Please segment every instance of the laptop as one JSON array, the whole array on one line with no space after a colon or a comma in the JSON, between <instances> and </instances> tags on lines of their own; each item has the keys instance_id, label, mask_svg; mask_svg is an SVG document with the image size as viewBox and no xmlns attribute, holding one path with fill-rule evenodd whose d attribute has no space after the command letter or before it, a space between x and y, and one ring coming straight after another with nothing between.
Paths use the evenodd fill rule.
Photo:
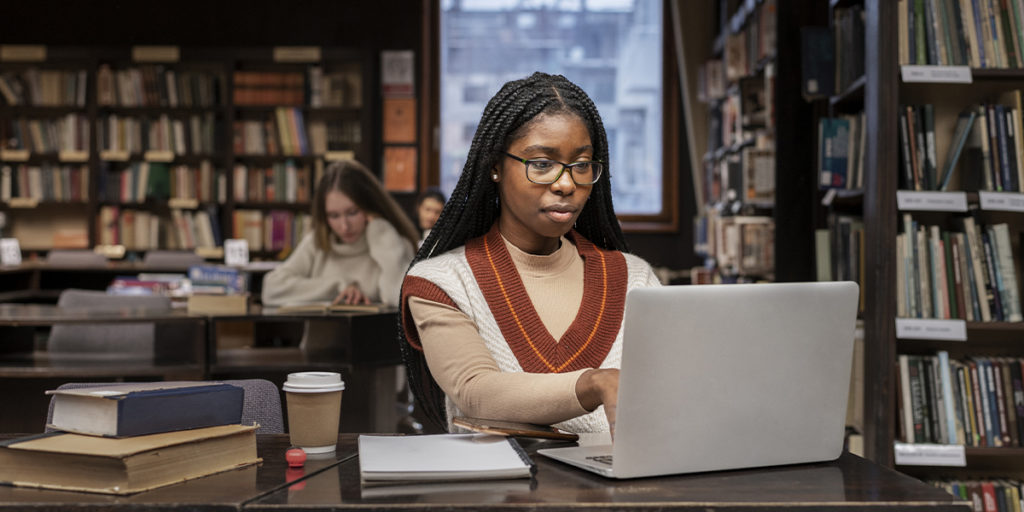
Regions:
<instances>
[{"instance_id":1,"label":"laptop","mask_svg":"<svg viewBox=\"0 0 1024 512\"><path fill-rule=\"evenodd\" d=\"M827 461L839 458L843 446L859 289L854 282L796 283L671 286L630 290L627 296L624 317L623 347L614 442L609 445L540 449L537 453L611 478L629 478Z\"/></svg>"}]
</instances>

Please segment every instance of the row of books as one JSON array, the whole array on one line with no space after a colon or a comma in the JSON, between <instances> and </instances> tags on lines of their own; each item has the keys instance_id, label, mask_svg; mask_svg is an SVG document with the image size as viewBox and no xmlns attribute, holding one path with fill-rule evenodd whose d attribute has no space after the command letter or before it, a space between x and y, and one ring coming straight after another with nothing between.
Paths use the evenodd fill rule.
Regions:
<instances>
[{"instance_id":1,"label":"row of books","mask_svg":"<svg viewBox=\"0 0 1024 512\"><path fill-rule=\"evenodd\" d=\"M863 218L855 216L831 214L828 218L828 228L815 230L816 277L818 281L854 281L860 284L861 295L859 309L864 310L864 264L865 260L864 231Z\"/></svg>"},{"instance_id":2,"label":"row of books","mask_svg":"<svg viewBox=\"0 0 1024 512\"><path fill-rule=\"evenodd\" d=\"M820 188L857 189L863 187L865 145L866 141L866 120L863 112L855 115L845 115L837 117L823 117L819 119L818 130L818 149L819 183Z\"/></svg>"},{"instance_id":3,"label":"row of books","mask_svg":"<svg viewBox=\"0 0 1024 512\"><path fill-rule=\"evenodd\" d=\"M83 70L41 70L33 67L22 71L13 71L0 74L0 95L9 106L27 105L32 106L73 106L82 108L86 107L87 85L87 72Z\"/></svg>"},{"instance_id":4,"label":"row of books","mask_svg":"<svg viewBox=\"0 0 1024 512\"><path fill-rule=\"evenodd\" d=\"M982 226L971 216L955 218L958 231L948 231L934 225L928 226L920 224L908 214L903 214L904 232L898 235L896 240L897 272L897 314L901 317L949 319L963 319L969 321L1021 321L1020 289L1015 267L1009 228L1005 223Z\"/></svg>"},{"instance_id":5,"label":"row of books","mask_svg":"<svg viewBox=\"0 0 1024 512\"><path fill-rule=\"evenodd\" d=\"M233 72L233 104L242 106L257 105L289 105L300 106L305 104L306 89L303 73L286 71L243 71L239 70Z\"/></svg>"},{"instance_id":6,"label":"row of books","mask_svg":"<svg viewBox=\"0 0 1024 512\"><path fill-rule=\"evenodd\" d=\"M198 166L182 165L170 165L161 163L135 162L120 168L106 168L101 172L102 180L99 188L105 201L127 203L139 203L151 199L163 200L170 199L184 199L207 203L213 202L226 203L226 176L224 172L214 167L210 161L204 159Z\"/></svg>"},{"instance_id":7,"label":"row of books","mask_svg":"<svg viewBox=\"0 0 1024 512\"><path fill-rule=\"evenodd\" d=\"M233 171L233 196L235 201L247 203L256 202L274 202L305 203L310 201L310 193L312 181L311 169L306 165L299 167L291 159L281 163L276 163L268 167L252 167L242 164L236 164Z\"/></svg>"},{"instance_id":8,"label":"row of books","mask_svg":"<svg viewBox=\"0 0 1024 512\"><path fill-rule=\"evenodd\" d=\"M727 35L724 48L725 74L726 80L731 81L753 74L759 63L765 59L773 56L776 47L777 31L777 9L775 0L766 0L752 11L752 17L747 17L742 27L730 27L733 32Z\"/></svg>"},{"instance_id":9,"label":"row of books","mask_svg":"<svg viewBox=\"0 0 1024 512\"><path fill-rule=\"evenodd\" d=\"M939 351L935 356L899 354L898 363L900 391L899 397L901 433L903 440L909 443L931 443L986 447L1020 447L1024 438L1024 390L1022 386L1022 359L1002 357L972 357L961 360L952 359L946 351Z\"/></svg>"},{"instance_id":10,"label":"row of books","mask_svg":"<svg viewBox=\"0 0 1024 512\"><path fill-rule=\"evenodd\" d=\"M775 153L773 149L748 146L736 153L732 153L718 160L712 159L705 160L705 196L711 204L728 200L727 195L738 201L762 205L773 204L775 197Z\"/></svg>"},{"instance_id":11,"label":"row of books","mask_svg":"<svg viewBox=\"0 0 1024 512\"><path fill-rule=\"evenodd\" d=\"M312 219L309 214L280 210L265 211L240 209L233 212L233 228L234 238L241 238L247 240L250 251L279 251L294 248L306 233L310 231Z\"/></svg>"},{"instance_id":12,"label":"row of books","mask_svg":"<svg viewBox=\"0 0 1024 512\"><path fill-rule=\"evenodd\" d=\"M956 65L977 68L1011 68L1024 67L1024 56L1021 51L1024 46L1024 4L1017 0L899 0L897 25L899 36L898 58L901 65Z\"/></svg>"},{"instance_id":13,"label":"row of books","mask_svg":"<svg viewBox=\"0 0 1024 512\"><path fill-rule=\"evenodd\" d=\"M1024 509L1024 485L1020 480L1006 479L985 479L981 480L935 480L927 482L960 498L971 502L973 511L984 512L1016 512Z\"/></svg>"},{"instance_id":14,"label":"row of books","mask_svg":"<svg viewBox=\"0 0 1024 512\"><path fill-rule=\"evenodd\" d=\"M39 119L13 118L4 123L0 123L0 141L4 149L23 150L44 154L64 151L88 153L90 145L90 123L85 115L70 113L59 118L53 119Z\"/></svg>"},{"instance_id":15,"label":"row of books","mask_svg":"<svg viewBox=\"0 0 1024 512\"><path fill-rule=\"evenodd\" d=\"M68 165L59 166L50 164L22 165L15 166L5 165L0 168L0 202L9 202L14 198L30 198L42 201L75 202L86 202L89 197L89 167L85 165L72 166Z\"/></svg>"},{"instance_id":16,"label":"row of books","mask_svg":"<svg viewBox=\"0 0 1024 512\"><path fill-rule=\"evenodd\" d=\"M296 156L310 154L309 142L306 131L306 127L301 110L296 108L282 108L275 109L274 115L265 120L242 120L234 122L233 139L233 149L236 154L245 155L279 155Z\"/></svg>"},{"instance_id":17,"label":"row of books","mask_svg":"<svg viewBox=\"0 0 1024 512\"><path fill-rule=\"evenodd\" d=\"M320 66L311 66L308 73L309 87L309 106L314 107L345 107L358 108L362 106L362 73L357 66L325 73Z\"/></svg>"},{"instance_id":18,"label":"row of books","mask_svg":"<svg viewBox=\"0 0 1024 512\"><path fill-rule=\"evenodd\" d=\"M864 18L865 14L863 5L858 5L846 8L836 8L833 12L834 62L834 74L835 94L840 94L845 91L856 81L864 75L865 65L864 49L865 27Z\"/></svg>"},{"instance_id":19,"label":"row of books","mask_svg":"<svg viewBox=\"0 0 1024 512\"><path fill-rule=\"evenodd\" d=\"M222 104L223 78L219 73L200 71L178 71L161 66L149 65L115 70L105 64L99 67L97 74L97 101L100 106L145 107L210 107Z\"/></svg>"},{"instance_id":20,"label":"row of books","mask_svg":"<svg viewBox=\"0 0 1024 512\"><path fill-rule=\"evenodd\" d=\"M169 152L175 155L195 154L208 155L217 152L216 136L218 129L218 123L213 113L208 113L201 115L191 115L186 118L172 118L165 113L156 118L118 116L114 114L108 115L97 121L97 134L102 152L137 154L149 151Z\"/></svg>"},{"instance_id":21,"label":"row of books","mask_svg":"<svg viewBox=\"0 0 1024 512\"><path fill-rule=\"evenodd\" d=\"M712 209L708 214L697 218L695 222L695 236L694 247L697 254L714 260L719 274L726 275L759 276L763 277L770 276L774 270L774 222L771 217L755 216L722 216Z\"/></svg>"},{"instance_id":22,"label":"row of books","mask_svg":"<svg viewBox=\"0 0 1024 512\"><path fill-rule=\"evenodd\" d=\"M111 205L101 206L97 221L97 242L102 245L123 245L129 250L172 249L192 250L199 247L218 247L224 245L217 209L211 207L194 211L171 209L169 216L162 217L156 213Z\"/></svg>"}]
</instances>

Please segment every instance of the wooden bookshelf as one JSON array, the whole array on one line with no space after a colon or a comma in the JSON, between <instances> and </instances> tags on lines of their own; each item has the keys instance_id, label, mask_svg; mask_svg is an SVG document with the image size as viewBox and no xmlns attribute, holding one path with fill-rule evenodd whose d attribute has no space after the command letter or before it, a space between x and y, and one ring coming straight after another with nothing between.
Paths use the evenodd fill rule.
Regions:
<instances>
[{"instance_id":1,"label":"wooden bookshelf","mask_svg":"<svg viewBox=\"0 0 1024 512\"><path fill-rule=\"evenodd\" d=\"M966 322L966 341L946 341L935 339L898 339L897 334L899 271L896 238L903 230L902 211L898 208L897 197L903 166L900 132L900 107L909 104L935 103L937 145L941 148L940 161L945 159L945 141L950 139L957 111L979 101L999 101L999 96L1024 87L1024 73L1020 68L970 69L971 84L931 83L905 83L902 78L899 51L900 11L906 3L886 0L864 0L866 37L865 42L866 73L863 88L863 100L867 130L863 203L863 214L865 230L866 306L864 313L865 335L865 456L883 464L895 465L895 443L900 440L900 381L898 355L932 355L946 350L951 360L970 357L1024 357L1024 349L1019 342L1024 326L1021 322ZM1019 479L1024 472L1020 447L985 447L965 446L966 467L896 465L897 469L924 479L986 477L1010 477ZM1016 290L1019 297L1021 262L1019 240L1024 220L1020 213L983 211L972 214L992 222L1006 222L1010 226L1017 279ZM950 225L954 212L908 212L927 225ZM977 192L967 192L966 199L973 211L979 202ZM966 172L962 164L957 172Z\"/></svg>"},{"instance_id":2,"label":"wooden bookshelf","mask_svg":"<svg viewBox=\"0 0 1024 512\"><path fill-rule=\"evenodd\" d=\"M11 182L12 201L0 197L0 208L9 220L3 235L26 235L22 250L44 252L53 248L89 248L116 239L109 226L125 229L125 211L153 221L160 233L126 248L132 253L154 248L186 248L203 240L177 239L179 221L170 214L177 210L199 235L198 224L210 217L209 231L220 239L236 237L234 217L237 210L260 212L282 211L291 216L307 216L316 182L328 160L338 155L351 155L373 169L380 169L378 80L375 53L362 49L323 47L158 48L140 51L137 47L48 47L42 62L0 62L0 71L24 84L23 75L46 76L46 102L32 101L34 97L11 98L0 88L0 133L7 142L18 125L56 123L73 115L90 134L71 138L84 149L74 155L56 148L40 151L17 144L0 152L0 180ZM291 122L291 126L267 133L281 147L286 136L295 149L268 153L265 143L260 152L235 151L236 121L276 122ZM246 192L236 197L235 166L262 170L279 168L276 182L260 183L265 192L291 187L292 198L250 198ZM63 168L83 169L88 174L74 199L55 196L48 177ZM73 99L51 99L72 74L71 83L79 86ZM274 96L275 86L263 82L289 75L288 97ZM34 187L18 184L20 168L36 167ZM152 191L153 173L170 174L171 187ZM255 254L277 254L279 250L263 251L262 243L253 245ZM301 234L292 229L287 245L294 246ZM305 170L298 184L289 167ZM313 124L325 140L311 140ZM236 83L239 77L253 79L256 83ZM148 132L167 135L149 141ZM198 186L189 182L202 172ZM280 116L285 108L294 118ZM136 145L121 147L132 138Z\"/></svg>"}]
</instances>

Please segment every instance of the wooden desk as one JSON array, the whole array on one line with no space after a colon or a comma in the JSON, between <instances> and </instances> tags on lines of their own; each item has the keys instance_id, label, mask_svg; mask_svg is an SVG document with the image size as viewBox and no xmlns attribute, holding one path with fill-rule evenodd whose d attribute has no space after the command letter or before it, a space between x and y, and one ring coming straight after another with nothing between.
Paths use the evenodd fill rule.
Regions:
<instances>
[{"instance_id":1,"label":"wooden desk","mask_svg":"<svg viewBox=\"0 0 1024 512\"><path fill-rule=\"evenodd\" d=\"M548 459L533 453L538 469L535 479L482 482L439 483L418 485L360 487L358 459L348 460L306 480L304 486L278 490L246 505L245 510L269 512L291 509L316 510L471 510L530 511L681 510L705 511L816 510L850 511L855 510L928 510L970 512L969 504L938 489L850 454L830 463L627 480L610 480Z\"/></svg>"},{"instance_id":2,"label":"wooden desk","mask_svg":"<svg viewBox=\"0 0 1024 512\"><path fill-rule=\"evenodd\" d=\"M0 510L50 511L55 510L88 511L103 511L122 510L133 511L190 510L207 512L241 510L245 503L278 490L286 490L288 486L301 487L304 480L356 455L354 436L345 436L335 453L324 459L310 460L298 471L289 471L283 454L289 446L288 435L258 435L258 454L263 460L262 464L217 474L128 496L116 496L68 491L45 490L0 486Z\"/></svg>"}]
</instances>

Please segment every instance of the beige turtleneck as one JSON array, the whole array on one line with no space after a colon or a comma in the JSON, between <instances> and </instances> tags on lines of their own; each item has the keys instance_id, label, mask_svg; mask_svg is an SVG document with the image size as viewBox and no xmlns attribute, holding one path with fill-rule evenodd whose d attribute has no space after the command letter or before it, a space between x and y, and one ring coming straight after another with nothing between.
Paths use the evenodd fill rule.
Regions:
<instances>
[{"instance_id":1,"label":"beige turtleneck","mask_svg":"<svg viewBox=\"0 0 1024 512\"><path fill-rule=\"evenodd\" d=\"M471 318L455 308L413 296L409 298L409 305L429 369L440 387L457 405L465 415L482 418L495 418L545 424L557 423L586 413L575 393L576 381L585 370L559 374L512 373L500 371ZM575 319L583 297L584 263L574 245L563 236L559 249L550 255L533 255L520 250L502 238L527 292L543 324L555 339L560 339Z\"/></svg>"}]
</instances>

